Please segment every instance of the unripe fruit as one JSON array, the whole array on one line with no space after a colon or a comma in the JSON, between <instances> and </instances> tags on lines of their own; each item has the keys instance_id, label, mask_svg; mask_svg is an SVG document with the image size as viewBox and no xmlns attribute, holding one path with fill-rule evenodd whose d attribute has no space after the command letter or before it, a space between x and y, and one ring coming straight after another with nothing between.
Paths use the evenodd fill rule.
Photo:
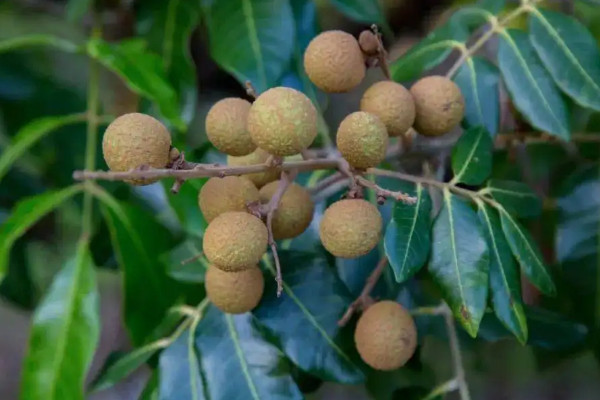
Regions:
<instances>
[{"instance_id":1,"label":"unripe fruit","mask_svg":"<svg viewBox=\"0 0 600 400\"><path fill-rule=\"evenodd\" d=\"M295 183L291 183L287 188L280 200L279 204L273 216L272 225L273 237L277 240L296 237L306 230L312 221L314 209L314 204L307 190ZM276 181L268 184L260 190L260 194L261 202L265 203L269 201L276 191L280 181Z\"/></svg>"},{"instance_id":2,"label":"unripe fruit","mask_svg":"<svg viewBox=\"0 0 600 400\"><path fill-rule=\"evenodd\" d=\"M304 68L310 80L323 91L331 93L340 93L349 91L357 86L364 78L366 69L363 54L357 40L351 35L345 32L337 30L322 32L310 42L304 54Z\"/></svg>"},{"instance_id":3,"label":"unripe fruit","mask_svg":"<svg viewBox=\"0 0 600 400\"><path fill-rule=\"evenodd\" d=\"M313 141L317 134L317 112L311 101L302 93L294 89L283 87L276 87L263 93L255 100L250 109L248 117L248 129L253 141L259 147L274 155L285 156L297 154L308 147Z\"/></svg>"},{"instance_id":4,"label":"unripe fruit","mask_svg":"<svg viewBox=\"0 0 600 400\"><path fill-rule=\"evenodd\" d=\"M267 228L261 220L255 216L248 213L231 211L219 215L210 223L205 231L203 241L203 252L210 263L225 271L239 271L255 266L266 251L268 240Z\"/></svg>"},{"instance_id":5,"label":"unripe fruit","mask_svg":"<svg viewBox=\"0 0 600 400\"><path fill-rule=\"evenodd\" d=\"M415 351L417 343L417 331L412 317L409 312L399 304L393 301L379 301L368 308L361 316L357 324L354 337L357 349L362 359L373 368L379 370L393 370L402 366L411 358Z\"/></svg>"},{"instance_id":6,"label":"unripe fruit","mask_svg":"<svg viewBox=\"0 0 600 400\"><path fill-rule=\"evenodd\" d=\"M144 166L158 168L165 168L169 162L169 156L171 144L170 133L162 123L151 116L139 113L131 113L120 116L109 125L104 133L102 146L104 158L110 170L119 172L132 170ZM145 185L157 181L148 179L135 179L126 181L136 185Z\"/></svg>"},{"instance_id":7,"label":"unripe fruit","mask_svg":"<svg viewBox=\"0 0 600 400\"><path fill-rule=\"evenodd\" d=\"M223 271L217 267L211 265L206 272L205 281L205 287L207 296L214 305L223 312L231 314L239 314L247 312L251 310L257 306L263 294L264 288L264 280L262 272L257 266L253 266L245 270L234 272L229 272Z\"/></svg>"},{"instance_id":8,"label":"unripe fruit","mask_svg":"<svg viewBox=\"0 0 600 400\"><path fill-rule=\"evenodd\" d=\"M259 193L253 183L243 177L232 176L228 176L223 178L214 177L209 179L202 187L199 193L199 206L207 222L210 222L220 214L230 211L239 211L246 212L248 203L259 202Z\"/></svg>"},{"instance_id":9,"label":"unripe fruit","mask_svg":"<svg viewBox=\"0 0 600 400\"><path fill-rule=\"evenodd\" d=\"M241 156L249 154L256 149L256 145L252 141L247 129L247 123L248 113L252 104L246 100L239 98L225 98L214 104L209 111L206 118L205 125L207 136L211 143L220 151L227 154L235 156Z\"/></svg>"},{"instance_id":10,"label":"unripe fruit","mask_svg":"<svg viewBox=\"0 0 600 400\"><path fill-rule=\"evenodd\" d=\"M414 122L416 113L414 101L409 91L402 85L392 81L380 81L371 86L364 94L360 103L360 110L368 112L379 117L386 127L389 136L398 136L407 132Z\"/></svg>"},{"instance_id":11,"label":"unripe fruit","mask_svg":"<svg viewBox=\"0 0 600 400\"><path fill-rule=\"evenodd\" d=\"M320 226L320 236L323 246L332 254L337 257L348 258L355 258L369 253L379 243L382 226L382 218L376 206L362 199L345 199L333 203L324 213Z\"/></svg>"},{"instance_id":12,"label":"unripe fruit","mask_svg":"<svg viewBox=\"0 0 600 400\"><path fill-rule=\"evenodd\" d=\"M259 148L258 147L255 151L245 156L238 157L228 156L227 159L227 165L232 166L245 166L263 164L267 161L270 155L265 151ZM258 188L260 188L266 184L275 180L280 176L280 172L276 169L271 169L267 171L243 175L244 177L250 180Z\"/></svg>"},{"instance_id":13,"label":"unripe fruit","mask_svg":"<svg viewBox=\"0 0 600 400\"><path fill-rule=\"evenodd\" d=\"M337 147L341 154L348 162L352 166L359 169L365 169L376 166L384 159L388 143L388 135L384 124L378 117L372 114L363 111L350 114L342 121L338 129L336 139Z\"/></svg>"},{"instance_id":14,"label":"unripe fruit","mask_svg":"<svg viewBox=\"0 0 600 400\"><path fill-rule=\"evenodd\" d=\"M374 56L378 54L379 48L379 41L376 36L373 32L369 30L365 30L360 33L358 41L361 49L365 55L370 56Z\"/></svg>"},{"instance_id":15,"label":"unripe fruit","mask_svg":"<svg viewBox=\"0 0 600 400\"><path fill-rule=\"evenodd\" d=\"M414 100L416 108L416 115L414 127L420 134L428 136L438 136L448 132L459 124L464 115L465 103L461 92L458 86L448 78L440 76L430 76L421 79L414 84L410 90Z\"/></svg>"}]
</instances>

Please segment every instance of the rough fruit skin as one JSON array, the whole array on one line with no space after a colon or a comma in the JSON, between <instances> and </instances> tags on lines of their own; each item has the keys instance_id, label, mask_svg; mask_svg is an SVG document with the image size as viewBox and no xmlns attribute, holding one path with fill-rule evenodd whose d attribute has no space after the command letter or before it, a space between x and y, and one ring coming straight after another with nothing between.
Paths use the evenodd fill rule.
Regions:
<instances>
[{"instance_id":1,"label":"rough fruit skin","mask_svg":"<svg viewBox=\"0 0 600 400\"><path fill-rule=\"evenodd\" d=\"M382 218L377 208L367 201L360 199L345 199L333 203L324 213L320 226L320 238L323 245L330 253L337 257L348 258L355 258L369 253L379 242L382 228Z\"/></svg>"},{"instance_id":2,"label":"rough fruit skin","mask_svg":"<svg viewBox=\"0 0 600 400\"><path fill-rule=\"evenodd\" d=\"M220 214L230 211L239 211L246 212L248 203L259 201L259 193L254 184L244 177L228 176L223 178L215 177L209 179L201 188L198 199L200 208L207 222L210 222Z\"/></svg>"},{"instance_id":3,"label":"rough fruit skin","mask_svg":"<svg viewBox=\"0 0 600 400\"><path fill-rule=\"evenodd\" d=\"M205 281L205 287L207 296L213 304L223 312L231 314L239 314L247 312L251 310L257 306L263 294L264 288L264 280L262 272L257 266L253 266L245 270L234 272L227 272L211 265L206 272Z\"/></svg>"},{"instance_id":4,"label":"rough fruit skin","mask_svg":"<svg viewBox=\"0 0 600 400\"><path fill-rule=\"evenodd\" d=\"M359 105L361 110L370 113L379 117L386 127L389 136L399 136L407 132L414 123L416 112L414 101L410 92L402 85L392 81L381 81L372 85L364 94Z\"/></svg>"},{"instance_id":5,"label":"rough fruit skin","mask_svg":"<svg viewBox=\"0 0 600 400\"><path fill-rule=\"evenodd\" d=\"M272 227L274 239L278 240L296 237L305 231L312 221L314 209L314 204L307 190L296 183L292 183L286 190L280 200L278 207L273 216ZM276 181L268 184L260 190L260 194L261 202L266 203L270 200L277 189L280 181Z\"/></svg>"},{"instance_id":6,"label":"rough fruit skin","mask_svg":"<svg viewBox=\"0 0 600 400\"><path fill-rule=\"evenodd\" d=\"M235 156L241 156L246 155L255 150L256 146L252 141L247 129L247 117L252 103L240 98L226 98L219 101L212 106L207 115L205 122L205 127L208 139L218 150L224 153Z\"/></svg>"},{"instance_id":7,"label":"rough fruit skin","mask_svg":"<svg viewBox=\"0 0 600 400\"><path fill-rule=\"evenodd\" d=\"M238 157L228 156L227 159L227 165L232 166L243 166L263 164L267 161L270 155L265 151L259 148L258 147L255 151L245 156ZM250 180L258 189L268 183L278 179L280 175L280 171L274 169L263 172L255 173L244 175L244 177Z\"/></svg>"},{"instance_id":8,"label":"rough fruit skin","mask_svg":"<svg viewBox=\"0 0 600 400\"><path fill-rule=\"evenodd\" d=\"M331 93L340 93L349 91L358 85L364 78L366 69L362 52L358 42L352 35L342 31L334 30L321 33L310 42L304 54L304 68L310 80L323 91Z\"/></svg>"},{"instance_id":9,"label":"rough fruit skin","mask_svg":"<svg viewBox=\"0 0 600 400\"><path fill-rule=\"evenodd\" d=\"M277 87L268 90L259 96L251 106L248 117L248 129L255 144L262 149L274 155L281 156L287 156L296 154L307 148L313 141L317 134L317 112L311 101L302 93L294 89L283 87Z\"/></svg>"},{"instance_id":10,"label":"rough fruit skin","mask_svg":"<svg viewBox=\"0 0 600 400\"><path fill-rule=\"evenodd\" d=\"M159 121L151 116L139 113L130 113L119 116L108 126L104 134L102 146L104 158L111 171L128 171L143 166L147 166L155 168L165 168L169 162L169 156L171 144L171 136L166 127ZM146 179L136 179L126 181L136 185L145 185L157 181Z\"/></svg>"},{"instance_id":11,"label":"rough fruit skin","mask_svg":"<svg viewBox=\"0 0 600 400\"><path fill-rule=\"evenodd\" d=\"M421 79L414 84L410 90L415 102L416 110L416 115L414 127L420 134L428 136L438 136L448 132L458 125L463 118L465 106L463 97L459 88L454 82L447 78L440 76L430 76Z\"/></svg>"},{"instance_id":12,"label":"rough fruit skin","mask_svg":"<svg viewBox=\"0 0 600 400\"><path fill-rule=\"evenodd\" d=\"M388 136L386 128L382 121L376 116L367 112L359 111L348 115L341 123L338 129L336 139L337 147L344 159L346 159L351 166L361 169L365 169L376 166L384 159L388 143Z\"/></svg>"},{"instance_id":13,"label":"rough fruit skin","mask_svg":"<svg viewBox=\"0 0 600 400\"><path fill-rule=\"evenodd\" d=\"M396 302L390 301L381 301L369 307L361 316L356 326L354 338L357 349L362 359L373 368L379 370L393 370L402 366L411 358L415 351L417 343L417 331L412 317L409 312Z\"/></svg>"},{"instance_id":14,"label":"rough fruit skin","mask_svg":"<svg viewBox=\"0 0 600 400\"><path fill-rule=\"evenodd\" d=\"M203 244L203 252L210 263L225 271L239 271L255 266L266 251L268 235L266 226L259 218L246 212L230 211L217 216L208 226L204 233Z\"/></svg>"}]
</instances>

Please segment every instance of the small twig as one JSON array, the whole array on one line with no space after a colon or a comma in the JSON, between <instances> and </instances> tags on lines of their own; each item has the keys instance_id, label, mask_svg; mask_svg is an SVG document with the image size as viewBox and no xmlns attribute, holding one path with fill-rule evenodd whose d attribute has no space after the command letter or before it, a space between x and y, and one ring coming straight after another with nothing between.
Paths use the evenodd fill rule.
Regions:
<instances>
[{"instance_id":1,"label":"small twig","mask_svg":"<svg viewBox=\"0 0 600 400\"><path fill-rule=\"evenodd\" d=\"M470 395L468 386L466 381L461 352L455 324L454 318L451 312L448 310L444 315L449 339L449 343L453 362L455 378L457 382L461 400L470 400Z\"/></svg>"},{"instance_id":2,"label":"small twig","mask_svg":"<svg viewBox=\"0 0 600 400\"><path fill-rule=\"evenodd\" d=\"M338 169L341 173L349 178L349 189L347 195L348 198L362 198L363 194L362 187L358 184L356 179L357 175L353 171L349 164L345 159L341 158L338 163Z\"/></svg>"},{"instance_id":3,"label":"small twig","mask_svg":"<svg viewBox=\"0 0 600 400\"><path fill-rule=\"evenodd\" d=\"M376 193L376 195L386 198L392 198L397 201L401 201L407 204L415 204L417 199L403 192L397 191L391 191L387 189L383 188L375 183L361 176L355 176L355 180L358 185L369 188L373 189Z\"/></svg>"},{"instance_id":4,"label":"small twig","mask_svg":"<svg viewBox=\"0 0 600 400\"><path fill-rule=\"evenodd\" d=\"M386 51L383 43L382 36L376 24L371 25L371 29L378 41L377 58L380 68L387 80L391 80L391 75L388 64L387 59L387 51Z\"/></svg>"},{"instance_id":5,"label":"small twig","mask_svg":"<svg viewBox=\"0 0 600 400\"><path fill-rule=\"evenodd\" d=\"M247 80L246 82L245 80L245 86L247 95L255 99L259 96L258 95L256 91L251 82L252 81Z\"/></svg>"},{"instance_id":6,"label":"small twig","mask_svg":"<svg viewBox=\"0 0 600 400\"><path fill-rule=\"evenodd\" d=\"M308 189L310 194L314 195L318 193L328 187L346 178L346 177L339 172L336 172L328 176L317 182L316 185Z\"/></svg>"},{"instance_id":7,"label":"small twig","mask_svg":"<svg viewBox=\"0 0 600 400\"><path fill-rule=\"evenodd\" d=\"M181 263L182 266L185 265L189 264L203 257L203 253L199 253L199 254L193 256L189 258L182 260Z\"/></svg>"}]
</instances>

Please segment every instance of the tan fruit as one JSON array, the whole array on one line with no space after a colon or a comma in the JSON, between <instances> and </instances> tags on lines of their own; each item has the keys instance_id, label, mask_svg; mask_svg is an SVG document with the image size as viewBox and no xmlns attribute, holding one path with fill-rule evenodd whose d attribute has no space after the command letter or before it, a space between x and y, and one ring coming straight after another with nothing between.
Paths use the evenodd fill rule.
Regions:
<instances>
[{"instance_id":1,"label":"tan fruit","mask_svg":"<svg viewBox=\"0 0 600 400\"><path fill-rule=\"evenodd\" d=\"M207 222L210 222L220 214L230 211L239 211L246 212L248 203L259 202L259 193L254 184L244 177L229 176L224 178L214 177L209 179L202 187L199 193L199 206Z\"/></svg>"},{"instance_id":2,"label":"tan fruit","mask_svg":"<svg viewBox=\"0 0 600 400\"><path fill-rule=\"evenodd\" d=\"M374 369L383 370L393 370L402 366L411 358L415 351L417 343L417 331L412 317L409 312L396 302L390 301L381 301L369 307L361 316L357 324L354 337L357 349L362 359Z\"/></svg>"},{"instance_id":3,"label":"tan fruit","mask_svg":"<svg viewBox=\"0 0 600 400\"><path fill-rule=\"evenodd\" d=\"M209 111L206 118L205 125L207 136L211 143L220 151L229 155L236 156L243 156L248 154L255 150L257 146L253 143L247 128L247 123L248 113L252 103L240 98L225 98L214 104Z\"/></svg>"},{"instance_id":4,"label":"tan fruit","mask_svg":"<svg viewBox=\"0 0 600 400\"><path fill-rule=\"evenodd\" d=\"M348 115L341 123L337 132L336 141L338 149L343 157L352 166L359 169L365 169L376 166L384 159L388 143L388 135L385 126L377 116L369 113L360 111Z\"/></svg>"},{"instance_id":5,"label":"tan fruit","mask_svg":"<svg viewBox=\"0 0 600 400\"><path fill-rule=\"evenodd\" d=\"M365 30L360 33L358 41L361 49L365 55L370 56L374 56L378 54L379 48L379 42L376 36L373 32L369 30Z\"/></svg>"},{"instance_id":6,"label":"tan fruit","mask_svg":"<svg viewBox=\"0 0 600 400\"><path fill-rule=\"evenodd\" d=\"M348 258L355 258L369 253L377 244L381 238L382 219L377 207L367 201L360 199L345 199L333 203L324 213L320 226L320 236L322 244L329 252L337 257Z\"/></svg>"},{"instance_id":7,"label":"tan fruit","mask_svg":"<svg viewBox=\"0 0 600 400\"><path fill-rule=\"evenodd\" d=\"M260 219L248 213L230 211L217 216L208 226L204 234L203 243L203 252L210 263L225 271L239 271L255 266L266 251L268 236L266 227Z\"/></svg>"},{"instance_id":8,"label":"tan fruit","mask_svg":"<svg viewBox=\"0 0 600 400\"><path fill-rule=\"evenodd\" d=\"M259 148L258 147L255 151L245 156L238 157L228 156L227 159L227 165L232 166L243 166L263 164L267 161L270 155L265 151ZM260 188L266 184L279 178L280 172L276 169L272 169L264 172L255 173L244 175L244 177L250 180L258 188Z\"/></svg>"},{"instance_id":9,"label":"tan fruit","mask_svg":"<svg viewBox=\"0 0 600 400\"><path fill-rule=\"evenodd\" d=\"M104 133L102 146L104 158L111 171L127 171L144 166L156 168L165 168L169 162L171 139L170 133L162 123L151 116L139 113L131 113L120 116L109 125ZM126 181L136 185L145 185L157 181L148 179L135 179Z\"/></svg>"},{"instance_id":10,"label":"tan fruit","mask_svg":"<svg viewBox=\"0 0 600 400\"><path fill-rule=\"evenodd\" d=\"M205 281L205 287L207 296L213 304L223 312L231 314L239 314L247 312L255 308L259 303L264 291L264 280L262 272L257 266L253 266L245 270L234 272L229 272L223 271L217 267L211 265L206 272Z\"/></svg>"},{"instance_id":11,"label":"tan fruit","mask_svg":"<svg viewBox=\"0 0 600 400\"><path fill-rule=\"evenodd\" d=\"M304 232L311 222L313 217L314 208L314 204L309 194L305 188L293 182L286 190L281 198L277 209L274 214L272 225L273 235L276 240L292 238L297 236ZM266 203L270 200L276 191L280 181L276 181L268 184L260 190L260 194L261 202Z\"/></svg>"},{"instance_id":12,"label":"tan fruit","mask_svg":"<svg viewBox=\"0 0 600 400\"><path fill-rule=\"evenodd\" d=\"M379 117L386 127L389 136L398 136L407 132L414 122L416 113L414 101L410 92L402 85L392 81L380 81L371 86L364 94L360 103L360 110L368 112Z\"/></svg>"},{"instance_id":13,"label":"tan fruit","mask_svg":"<svg viewBox=\"0 0 600 400\"><path fill-rule=\"evenodd\" d=\"M310 42L304 54L304 68L310 80L318 87L326 92L335 93L347 92L356 87L364 78L366 69L362 52L358 42L352 35L342 31L334 30L321 33Z\"/></svg>"},{"instance_id":14,"label":"tan fruit","mask_svg":"<svg viewBox=\"0 0 600 400\"><path fill-rule=\"evenodd\" d=\"M464 116L465 105L463 96L458 86L448 78L440 76L430 76L421 79L414 84L410 90L414 100L416 108L416 115L414 127L420 134L428 136L438 136L448 132L458 125Z\"/></svg>"},{"instance_id":15,"label":"tan fruit","mask_svg":"<svg viewBox=\"0 0 600 400\"><path fill-rule=\"evenodd\" d=\"M252 105L248 117L248 129L253 141L259 147L274 155L281 156L287 156L296 154L307 148L313 141L317 134L317 112L311 101L302 93L294 89L283 87L277 87L268 90L259 96Z\"/></svg>"}]
</instances>

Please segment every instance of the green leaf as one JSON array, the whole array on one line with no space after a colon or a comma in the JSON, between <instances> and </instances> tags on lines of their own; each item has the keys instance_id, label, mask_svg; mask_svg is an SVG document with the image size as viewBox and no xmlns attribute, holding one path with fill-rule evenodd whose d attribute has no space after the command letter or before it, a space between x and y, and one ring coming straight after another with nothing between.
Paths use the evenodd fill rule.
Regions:
<instances>
[{"instance_id":1,"label":"green leaf","mask_svg":"<svg viewBox=\"0 0 600 400\"><path fill-rule=\"evenodd\" d=\"M171 182L163 181L163 185L168 202L175 213L181 225L185 230L189 234L196 237L202 237L205 230L208 225L199 207L198 198L199 191L209 178L202 178L187 181L186 184L181 187L180 192L176 195L170 194Z\"/></svg>"},{"instance_id":2,"label":"green leaf","mask_svg":"<svg viewBox=\"0 0 600 400\"><path fill-rule=\"evenodd\" d=\"M211 55L218 65L234 76L242 85L246 81L250 81L259 93L263 92L274 86L288 66L292 57L295 32L293 15L289 2L285 0L237 0L233 1L205 1L203 8L205 21L208 29Z\"/></svg>"},{"instance_id":3,"label":"green leaf","mask_svg":"<svg viewBox=\"0 0 600 400\"><path fill-rule=\"evenodd\" d=\"M8 264L10 251L15 241L21 237L26 231L38 221L74 195L79 193L82 189L82 185L74 185L63 189L55 191L51 191L21 200L14 208L9 217L0 226L0 280L3 278Z\"/></svg>"},{"instance_id":4,"label":"green leaf","mask_svg":"<svg viewBox=\"0 0 600 400\"><path fill-rule=\"evenodd\" d=\"M578 103L585 107L600 111L600 54L597 41L587 29L573 17L560 13L539 9L534 7L529 14L530 39L538 55L558 86Z\"/></svg>"},{"instance_id":5,"label":"green leaf","mask_svg":"<svg viewBox=\"0 0 600 400\"><path fill-rule=\"evenodd\" d=\"M566 140L570 139L570 132L567 108L559 90L542 64L533 47L530 43L525 33L514 29L507 29L502 31L499 40L498 57L499 67L510 95L516 107L531 124L535 127Z\"/></svg>"},{"instance_id":6,"label":"green leaf","mask_svg":"<svg viewBox=\"0 0 600 400\"><path fill-rule=\"evenodd\" d=\"M25 359L21 387L20 399L46 399L50 400L83 399L83 386L87 371L91 363L99 337L100 329L98 296L93 263L87 241L79 241L76 254L56 276L48 292L34 314L27 355Z\"/></svg>"},{"instance_id":7,"label":"green leaf","mask_svg":"<svg viewBox=\"0 0 600 400\"><path fill-rule=\"evenodd\" d=\"M378 1L350 0L330 0L331 3L341 12L353 20L367 24L376 24L387 28L387 22L382 10Z\"/></svg>"},{"instance_id":8,"label":"green leaf","mask_svg":"<svg viewBox=\"0 0 600 400\"><path fill-rule=\"evenodd\" d=\"M555 295L556 291L555 285L549 272L543 261L541 253L533 239L527 230L522 227L518 221L505 210L501 208L500 215L503 231L514 255L520 263L523 272L536 287L546 295Z\"/></svg>"},{"instance_id":9,"label":"green leaf","mask_svg":"<svg viewBox=\"0 0 600 400\"><path fill-rule=\"evenodd\" d=\"M338 280L329 267L325 258L315 254L290 251L280 251L279 255L281 263L284 267L284 291L281 297L276 297L276 287L272 284L265 284L265 292L258 308L254 310L254 315L277 339L286 355L303 370L325 380L346 383L357 383L363 381L364 377L357 365L353 362L341 340L339 327L337 323L352 300L343 284ZM266 264L273 278L275 270L270 263ZM265 281L272 282L272 278Z\"/></svg>"},{"instance_id":10,"label":"green leaf","mask_svg":"<svg viewBox=\"0 0 600 400\"><path fill-rule=\"evenodd\" d=\"M473 127L464 132L455 145L452 152L452 167L454 175L452 182L455 183L459 182L471 185L478 185L484 182L490 176L492 165L493 142L489 134L485 128L481 127Z\"/></svg>"},{"instance_id":11,"label":"green leaf","mask_svg":"<svg viewBox=\"0 0 600 400\"><path fill-rule=\"evenodd\" d=\"M147 50L145 41L136 38L122 41L117 43L108 43L100 39L93 39L88 42L87 51L90 56L121 77L130 89L156 103L162 115L179 130L185 129L185 123L179 118L179 106L176 92L168 81L164 67L159 56Z\"/></svg>"},{"instance_id":12,"label":"green leaf","mask_svg":"<svg viewBox=\"0 0 600 400\"><path fill-rule=\"evenodd\" d=\"M199 240L190 239L185 241L161 257L167 266L167 274L172 278L181 282L198 283L203 283L205 278L205 272L209 265L206 259L202 256L201 241Z\"/></svg>"},{"instance_id":13,"label":"green leaf","mask_svg":"<svg viewBox=\"0 0 600 400\"><path fill-rule=\"evenodd\" d=\"M93 0L69 0L66 7L66 12L67 18L70 22L74 22L82 20L83 18L88 12L93 3Z\"/></svg>"},{"instance_id":14,"label":"green leaf","mask_svg":"<svg viewBox=\"0 0 600 400\"><path fill-rule=\"evenodd\" d=\"M0 156L0 182L14 162L30 148L47 134L64 126L80 122L84 122L86 117L84 114L72 114L74 115L45 117L31 121L17 132L12 139L10 144L5 148Z\"/></svg>"},{"instance_id":15,"label":"green leaf","mask_svg":"<svg viewBox=\"0 0 600 400\"><path fill-rule=\"evenodd\" d=\"M53 47L66 52L75 53L80 51L81 47L74 43L64 39L50 35L42 34L31 34L8 39L0 41L0 53L17 50L22 48L44 46Z\"/></svg>"},{"instance_id":16,"label":"green leaf","mask_svg":"<svg viewBox=\"0 0 600 400\"><path fill-rule=\"evenodd\" d=\"M536 193L531 190L529 186L521 182L513 181L490 179L486 188L482 189L479 193L490 195L508 211L513 214L519 217L534 217L539 215L542 211L542 199Z\"/></svg>"},{"instance_id":17,"label":"green leaf","mask_svg":"<svg viewBox=\"0 0 600 400\"><path fill-rule=\"evenodd\" d=\"M521 297L521 291L520 276L510 248L501 229L501 223L497 212L488 205L482 202L478 202L479 209L478 213L480 221L483 226L484 234L488 245L490 258L489 277L493 307L497 317L517 338L523 344L527 343L528 330Z\"/></svg>"},{"instance_id":18,"label":"green leaf","mask_svg":"<svg viewBox=\"0 0 600 400\"><path fill-rule=\"evenodd\" d=\"M500 108L499 99L499 71L495 66L486 60L478 57L469 57L459 69L454 79L456 83L460 88L465 99L465 123L466 127L484 126L493 137L498 133Z\"/></svg>"},{"instance_id":19,"label":"green leaf","mask_svg":"<svg viewBox=\"0 0 600 400\"><path fill-rule=\"evenodd\" d=\"M410 194L416 198L416 203L410 205L400 201L395 203L391 220L387 227L384 239L385 251L395 275L396 281L400 283L406 280L416 273L426 262L430 249L430 217L432 205L427 189L422 184L418 183Z\"/></svg>"},{"instance_id":20,"label":"green leaf","mask_svg":"<svg viewBox=\"0 0 600 400\"><path fill-rule=\"evenodd\" d=\"M290 375L290 365L278 349L264 340L259 331L251 314L235 315L224 314L211 305L196 329L196 347L200 357L201 365L207 384L207 397L213 400L247 400L270 399L277 400L302 399L302 395ZM294 320L290 318L287 323Z\"/></svg>"},{"instance_id":21,"label":"green leaf","mask_svg":"<svg viewBox=\"0 0 600 400\"><path fill-rule=\"evenodd\" d=\"M158 388L158 384L159 378L157 371L155 370L150 377L147 382L142 392L139 397L139 400L159 400Z\"/></svg>"},{"instance_id":22,"label":"green leaf","mask_svg":"<svg viewBox=\"0 0 600 400\"><path fill-rule=\"evenodd\" d=\"M505 8L506 4L506 0L479 0L477 4L480 7L485 9L494 14L498 14Z\"/></svg>"},{"instance_id":23,"label":"green leaf","mask_svg":"<svg viewBox=\"0 0 600 400\"><path fill-rule=\"evenodd\" d=\"M488 251L481 226L473 209L461 199L451 194L448 190L444 190L444 202L441 210L433 225L432 254L428 269L440 287L444 298L457 318L472 337L477 335L478 328L486 306L488 290L488 268L489 262Z\"/></svg>"}]
</instances>

